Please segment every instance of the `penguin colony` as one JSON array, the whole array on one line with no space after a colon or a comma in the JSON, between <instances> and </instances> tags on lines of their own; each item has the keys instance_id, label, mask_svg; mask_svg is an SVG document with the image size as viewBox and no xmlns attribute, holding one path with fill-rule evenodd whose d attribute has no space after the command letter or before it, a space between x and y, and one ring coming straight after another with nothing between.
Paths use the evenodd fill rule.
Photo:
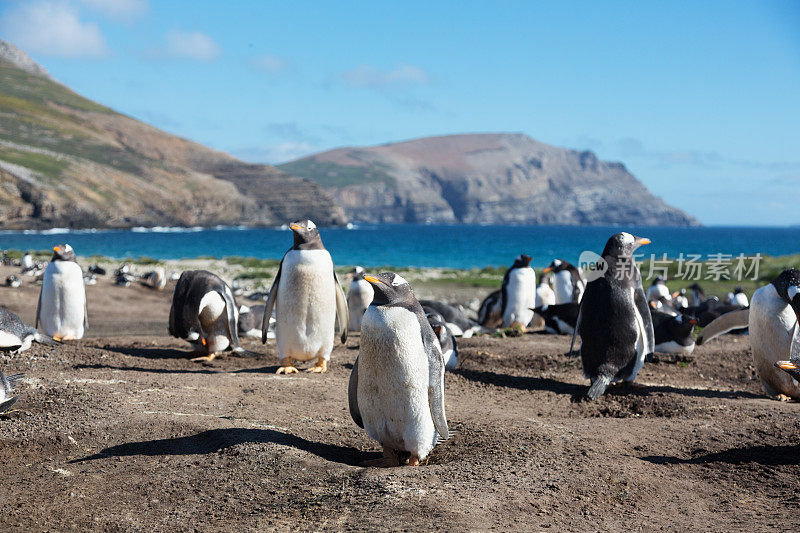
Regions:
<instances>
[{"instance_id":1,"label":"penguin colony","mask_svg":"<svg viewBox=\"0 0 800 533\"><path fill-rule=\"evenodd\" d=\"M208 362L227 353L254 355L240 346L239 336L275 340L280 361L277 374L296 374L295 361L314 362L307 372L325 374L336 339L346 344L348 332L360 332L359 351L352 368L348 389L348 405L353 421L383 447L383 458L363 463L368 466L418 465L450 434L445 411L444 385L445 371L455 371L460 363L456 338L505 329L542 328L548 333L579 337L583 373L590 383L585 398L597 400L612 383L633 384L645 361L656 352L674 354L691 353L696 345L733 330L749 328L754 362L767 396L800 401L800 271L791 268L753 294L752 303L738 286L723 302L707 297L698 283L671 294L661 276L645 291L632 254L650 240L624 232L610 236L601 255L602 275L587 282L578 268L559 258L544 269L538 286L530 255L519 255L505 273L501 287L483 300L474 322L461 308L430 300L417 300L408 281L393 272L370 274L357 265L348 275L350 283L346 297L315 223L307 219L292 222L293 244L283 258L263 305L237 307L231 287L217 275L206 271L184 271L176 281L168 323L168 333L191 344L198 356L191 361ZM0 352L17 353L28 349L34 342L50 345L82 338L89 326L85 284L106 272L93 265L86 279L69 244L55 245L51 261L43 271L35 328L25 324L18 316L0 306ZM7 376L0 371L0 414L9 410L18 399L12 393L22 374ZM166 288L167 273L160 267L138 280L155 291ZM127 286L136 279L125 264L115 273L118 284ZM22 274L40 270L29 252L21 260ZM697 325L706 326L695 344L693 329ZM17 276L9 276L8 287L19 286ZM244 290L234 285L237 295Z\"/></svg>"}]
</instances>

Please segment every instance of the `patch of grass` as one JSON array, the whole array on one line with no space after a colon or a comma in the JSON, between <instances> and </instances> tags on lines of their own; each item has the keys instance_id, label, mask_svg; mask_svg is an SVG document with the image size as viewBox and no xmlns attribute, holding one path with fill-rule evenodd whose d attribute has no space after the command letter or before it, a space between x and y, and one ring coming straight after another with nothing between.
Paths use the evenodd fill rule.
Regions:
<instances>
[{"instance_id":1,"label":"patch of grass","mask_svg":"<svg viewBox=\"0 0 800 533\"><path fill-rule=\"evenodd\" d=\"M258 280L261 279L271 279L274 275L271 271L263 270L248 270L250 271L243 272L236 275L236 279Z\"/></svg>"},{"instance_id":2,"label":"patch of grass","mask_svg":"<svg viewBox=\"0 0 800 533\"><path fill-rule=\"evenodd\" d=\"M0 159L13 164L19 165L32 170L46 177L54 179L60 177L63 171L70 166L68 162L60 160L51 156L34 152L28 152L10 149L0 146Z\"/></svg>"}]
</instances>

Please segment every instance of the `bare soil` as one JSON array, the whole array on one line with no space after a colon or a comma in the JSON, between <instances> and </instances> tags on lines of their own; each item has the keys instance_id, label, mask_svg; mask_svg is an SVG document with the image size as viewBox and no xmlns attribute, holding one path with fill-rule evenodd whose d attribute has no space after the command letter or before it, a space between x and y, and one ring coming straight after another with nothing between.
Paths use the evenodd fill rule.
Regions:
<instances>
[{"instance_id":1,"label":"bare soil","mask_svg":"<svg viewBox=\"0 0 800 533\"><path fill-rule=\"evenodd\" d=\"M142 287L118 288L105 282L89 287L91 337L53 348L40 346L1 361L5 373L26 372L15 411L0 417L0 453L5 471L0 488L0 528L15 531L113 530L412 530L442 528L446 530L659 531L797 531L800 526L800 405L766 399L753 370L747 336L725 336L700 348L689 362L666 356L644 366L636 387L614 387L595 403L578 401L586 387L578 358L568 355L569 338L536 334L515 338L479 338L460 341L464 365L446 377L446 409L454 437L436 448L425 466L388 469L362 468L358 462L378 456L379 446L351 421L347 406L347 379L357 352L358 336L336 348L327 375L276 376L277 360L274 345L248 341L245 346L264 355L257 358L224 358L207 367L188 361L188 345L165 334L171 291L157 293ZM20 289L0 288L0 302L32 322L38 288L28 282Z\"/></svg>"}]
</instances>

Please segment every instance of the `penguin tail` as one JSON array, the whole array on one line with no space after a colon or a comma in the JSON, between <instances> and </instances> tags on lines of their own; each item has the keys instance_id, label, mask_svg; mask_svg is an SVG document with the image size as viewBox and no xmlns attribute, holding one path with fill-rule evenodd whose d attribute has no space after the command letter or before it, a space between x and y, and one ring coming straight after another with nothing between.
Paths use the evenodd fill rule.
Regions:
<instances>
[{"instance_id":1,"label":"penguin tail","mask_svg":"<svg viewBox=\"0 0 800 533\"><path fill-rule=\"evenodd\" d=\"M245 349L240 346L236 346L233 348L233 352L238 356L247 357L258 357L261 355L260 354Z\"/></svg>"},{"instance_id":2,"label":"penguin tail","mask_svg":"<svg viewBox=\"0 0 800 533\"><path fill-rule=\"evenodd\" d=\"M52 346L59 344L58 342L51 337L37 332L34 337L34 340L38 343L45 345Z\"/></svg>"},{"instance_id":3,"label":"penguin tail","mask_svg":"<svg viewBox=\"0 0 800 533\"><path fill-rule=\"evenodd\" d=\"M585 395L587 399L591 400L595 400L604 394L605 390L612 381L607 376L601 375L596 378L587 391Z\"/></svg>"}]
</instances>

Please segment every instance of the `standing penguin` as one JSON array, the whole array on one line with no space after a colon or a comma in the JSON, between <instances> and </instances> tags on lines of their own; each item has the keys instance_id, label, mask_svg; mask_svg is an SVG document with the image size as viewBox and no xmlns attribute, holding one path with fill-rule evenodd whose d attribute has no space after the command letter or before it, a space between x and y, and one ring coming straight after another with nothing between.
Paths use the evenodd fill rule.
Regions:
<instances>
[{"instance_id":1,"label":"standing penguin","mask_svg":"<svg viewBox=\"0 0 800 533\"><path fill-rule=\"evenodd\" d=\"M602 254L602 259L607 268L603 276L588 283L581 303L578 329L582 342L580 350L585 377L592 381L586 395L592 401L602 395L609 384L615 381L633 382L642 366L646 356L654 352L654 333L652 320L638 270L632 256L635 249L649 243L649 239L636 237L626 232L614 234L608 241Z\"/></svg>"},{"instance_id":2,"label":"standing penguin","mask_svg":"<svg viewBox=\"0 0 800 533\"><path fill-rule=\"evenodd\" d=\"M4 308L0 307L0 352L7 352L18 353L29 349L33 341L47 345L55 345L54 339L42 334L38 330L27 325L22 321L18 315Z\"/></svg>"},{"instance_id":3,"label":"standing penguin","mask_svg":"<svg viewBox=\"0 0 800 533\"><path fill-rule=\"evenodd\" d=\"M53 247L54 255L45 270L37 308L35 328L41 323L45 334L58 341L67 340L81 339L88 328L87 300L82 269L77 263L74 251L69 244L63 244Z\"/></svg>"},{"instance_id":4,"label":"standing penguin","mask_svg":"<svg viewBox=\"0 0 800 533\"><path fill-rule=\"evenodd\" d=\"M238 353L250 353L239 346L238 329L238 312L230 288L221 278L211 272L198 270L183 272L176 285L170 310L168 330L171 335L190 342L202 355L191 360L197 362L206 362L214 360L221 351L231 348Z\"/></svg>"},{"instance_id":5,"label":"standing penguin","mask_svg":"<svg viewBox=\"0 0 800 533\"><path fill-rule=\"evenodd\" d=\"M732 305L737 305L741 307L749 307L749 302L748 297L741 287L736 286L734 290L732 295L731 302Z\"/></svg>"},{"instance_id":6,"label":"standing penguin","mask_svg":"<svg viewBox=\"0 0 800 533\"><path fill-rule=\"evenodd\" d=\"M268 296L262 329L262 342L266 343L268 327L266 322L274 307L277 322L275 332L281 365L277 374L298 372L291 360L307 361L316 358L316 365L307 371L325 373L334 342L335 326L337 321L341 332L341 342L345 343L348 331L348 310L346 301L329 253L323 246L317 226L311 220L302 220L291 223L294 241L292 248L284 255Z\"/></svg>"},{"instance_id":7,"label":"standing penguin","mask_svg":"<svg viewBox=\"0 0 800 533\"><path fill-rule=\"evenodd\" d=\"M646 295L648 301L653 301L668 302L672 300L672 296L662 276L656 276L656 277L651 285L648 289Z\"/></svg>"},{"instance_id":8,"label":"standing penguin","mask_svg":"<svg viewBox=\"0 0 800 533\"><path fill-rule=\"evenodd\" d=\"M523 254L516 258L513 265L506 272L502 283L501 294L502 323L503 327L510 327L519 326L525 329L533 317L532 309L535 304L536 287L534 270L530 266L532 258Z\"/></svg>"},{"instance_id":9,"label":"standing penguin","mask_svg":"<svg viewBox=\"0 0 800 533\"><path fill-rule=\"evenodd\" d=\"M367 462L364 465L380 466L417 465L428 456L439 438L448 439L449 432L445 414L444 393L444 360L434 333L408 283L399 275L392 273L382 273L376 276L364 276L375 288L375 296L363 318L359 354L352 369L348 391L350 412L354 421L383 446L384 458Z\"/></svg>"},{"instance_id":10,"label":"standing penguin","mask_svg":"<svg viewBox=\"0 0 800 533\"><path fill-rule=\"evenodd\" d=\"M551 273L545 273L541 278L539 284L536 289L535 304L535 308L542 308L556 304L556 299L555 294L550 284L551 277L552 277ZM530 325L533 328L539 329L546 326L546 320L540 315L535 313Z\"/></svg>"},{"instance_id":11,"label":"standing penguin","mask_svg":"<svg viewBox=\"0 0 800 533\"><path fill-rule=\"evenodd\" d=\"M578 269L568 262L556 258L542 273L544 274L552 272L554 277L554 290L556 299L555 304L576 303L580 303L586 285Z\"/></svg>"},{"instance_id":12,"label":"standing penguin","mask_svg":"<svg viewBox=\"0 0 800 533\"><path fill-rule=\"evenodd\" d=\"M791 369L775 365L786 360L797 360L800 349L800 330L797 325L800 314L800 271L793 268L783 271L774 281L754 291L749 308L734 310L720 316L706 326L698 337L696 344L700 345L730 330L748 327L753 356L753 361L767 395L774 398L800 400L800 383L792 373L782 371Z\"/></svg>"},{"instance_id":13,"label":"standing penguin","mask_svg":"<svg viewBox=\"0 0 800 533\"><path fill-rule=\"evenodd\" d=\"M349 315L348 331L360 331L362 318L364 313L371 302L374 294L372 286L363 277L365 270L360 266L355 266L350 274L352 278L347 296L347 303Z\"/></svg>"}]
</instances>

